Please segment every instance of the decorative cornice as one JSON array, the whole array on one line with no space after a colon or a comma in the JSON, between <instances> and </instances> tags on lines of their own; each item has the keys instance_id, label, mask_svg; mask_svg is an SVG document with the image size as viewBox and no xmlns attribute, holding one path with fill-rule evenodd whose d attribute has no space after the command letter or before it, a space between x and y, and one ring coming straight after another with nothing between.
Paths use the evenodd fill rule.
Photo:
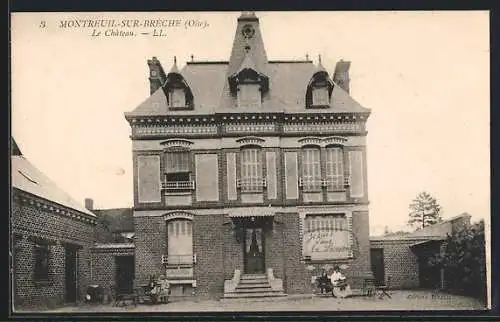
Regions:
<instances>
[{"instance_id":1,"label":"decorative cornice","mask_svg":"<svg viewBox=\"0 0 500 322\"><path fill-rule=\"evenodd\" d=\"M15 189L18 193L13 195L13 200L25 205L33 207L40 210L48 212L67 217L71 219L95 225L97 222L96 218L89 215L61 205L55 203L36 196L21 190Z\"/></svg>"},{"instance_id":2,"label":"decorative cornice","mask_svg":"<svg viewBox=\"0 0 500 322\"><path fill-rule=\"evenodd\" d=\"M249 136L237 139L236 138L236 142L240 144L241 146L248 145L260 145L265 142L265 140L258 137Z\"/></svg>"},{"instance_id":3,"label":"decorative cornice","mask_svg":"<svg viewBox=\"0 0 500 322\"><path fill-rule=\"evenodd\" d=\"M305 145L316 145L321 146L322 140L321 138L317 137L306 137L298 140L298 142L299 144L304 146Z\"/></svg>"},{"instance_id":4,"label":"decorative cornice","mask_svg":"<svg viewBox=\"0 0 500 322\"><path fill-rule=\"evenodd\" d=\"M182 139L170 139L159 143L162 145L168 148L169 147L183 147L188 148L195 143L193 142L188 140Z\"/></svg>"},{"instance_id":5,"label":"decorative cornice","mask_svg":"<svg viewBox=\"0 0 500 322\"><path fill-rule=\"evenodd\" d=\"M166 221L177 219L183 219L190 220L192 221L194 216L192 213L184 211L170 211L172 212L168 212L165 214L163 216Z\"/></svg>"}]
</instances>

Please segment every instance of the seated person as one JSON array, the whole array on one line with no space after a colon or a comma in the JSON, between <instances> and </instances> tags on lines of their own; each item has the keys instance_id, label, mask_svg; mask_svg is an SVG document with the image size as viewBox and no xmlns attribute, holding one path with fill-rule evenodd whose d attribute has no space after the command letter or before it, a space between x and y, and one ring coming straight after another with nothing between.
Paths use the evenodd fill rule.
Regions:
<instances>
[{"instance_id":1,"label":"seated person","mask_svg":"<svg viewBox=\"0 0 500 322\"><path fill-rule=\"evenodd\" d=\"M317 281L318 286L320 289L321 294L330 292L332 289L332 284L329 277L328 278L327 273L324 269L321 275L317 277L316 281Z\"/></svg>"},{"instance_id":2,"label":"seated person","mask_svg":"<svg viewBox=\"0 0 500 322\"><path fill-rule=\"evenodd\" d=\"M333 294L335 297L344 298L351 295L352 293L350 287L347 283L347 279L346 277L341 270L340 267L336 266L333 273L331 274L330 278L332 282L333 286Z\"/></svg>"}]
</instances>

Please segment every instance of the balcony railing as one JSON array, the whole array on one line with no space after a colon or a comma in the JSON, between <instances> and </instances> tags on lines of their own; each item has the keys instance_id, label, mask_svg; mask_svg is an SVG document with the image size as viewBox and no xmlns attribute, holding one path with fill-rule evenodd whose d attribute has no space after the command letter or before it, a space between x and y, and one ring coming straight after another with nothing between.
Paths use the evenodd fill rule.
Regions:
<instances>
[{"instance_id":1,"label":"balcony railing","mask_svg":"<svg viewBox=\"0 0 500 322\"><path fill-rule=\"evenodd\" d=\"M162 263L168 265L181 265L179 266L186 265L192 265L196 263L196 254L182 254L178 255L162 255Z\"/></svg>"},{"instance_id":2,"label":"balcony railing","mask_svg":"<svg viewBox=\"0 0 500 322\"><path fill-rule=\"evenodd\" d=\"M263 189L267 184L267 182L265 178L246 178L242 179L238 179L237 182L237 187L243 192L261 192Z\"/></svg>"},{"instance_id":3,"label":"balcony railing","mask_svg":"<svg viewBox=\"0 0 500 322\"><path fill-rule=\"evenodd\" d=\"M163 190L172 191L177 191L194 190L195 188L195 183L192 179L188 181L166 181L162 182L162 188Z\"/></svg>"},{"instance_id":4,"label":"balcony railing","mask_svg":"<svg viewBox=\"0 0 500 322\"><path fill-rule=\"evenodd\" d=\"M299 185L302 189L302 190L311 192L316 191L321 191L321 189L323 185L323 181L322 179L318 179L306 178L300 177L299 180Z\"/></svg>"}]
</instances>

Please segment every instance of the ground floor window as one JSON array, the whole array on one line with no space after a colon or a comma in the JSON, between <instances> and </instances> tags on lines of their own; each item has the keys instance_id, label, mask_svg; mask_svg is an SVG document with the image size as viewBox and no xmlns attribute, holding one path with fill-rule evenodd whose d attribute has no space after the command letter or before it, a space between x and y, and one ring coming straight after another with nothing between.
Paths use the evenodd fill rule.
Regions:
<instances>
[{"instance_id":1,"label":"ground floor window","mask_svg":"<svg viewBox=\"0 0 500 322\"><path fill-rule=\"evenodd\" d=\"M35 248L34 255L35 258L34 273L35 280L41 281L48 280L49 276L49 265L50 249L49 245L45 244L35 244Z\"/></svg>"},{"instance_id":2,"label":"ground floor window","mask_svg":"<svg viewBox=\"0 0 500 322\"><path fill-rule=\"evenodd\" d=\"M193 264L193 252L192 229L192 224L191 220L179 219L168 221L168 227L167 231L168 237L168 246L167 265L189 265Z\"/></svg>"},{"instance_id":3,"label":"ground floor window","mask_svg":"<svg viewBox=\"0 0 500 322\"><path fill-rule=\"evenodd\" d=\"M351 230L349 226L347 217L343 214L323 214L319 215L306 215L304 222L303 249L303 253L305 257L310 257L311 260L326 260L348 258L352 252L351 239Z\"/></svg>"}]
</instances>

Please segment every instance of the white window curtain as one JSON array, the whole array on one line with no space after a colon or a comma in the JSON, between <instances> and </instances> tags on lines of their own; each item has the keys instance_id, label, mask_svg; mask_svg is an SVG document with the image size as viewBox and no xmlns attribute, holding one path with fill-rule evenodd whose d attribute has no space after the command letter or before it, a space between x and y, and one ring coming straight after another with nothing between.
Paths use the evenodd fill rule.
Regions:
<instances>
[{"instance_id":1,"label":"white window curtain","mask_svg":"<svg viewBox=\"0 0 500 322\"><path fill-rule=\"evenodd\" d=\"M192 229L192 222L189 220L172 220L168 222L167 236L168 234L168 264L174 265L177 264L193 264L193 252Z\"/></svg>"},{"instance_id":2,"label":"white window curtain","mask_svg":"<svg viewBox=\"0 0 500 322\"><path fill-rule=\"evenodd\" d=\"M258 192L262 190L262 163L261 150L258 148L243 148L241 151L241 176L240 180L241 184L241 190L245 192Z\"/></svg>"},{"instance_id":3,"label":"white window curtain","mask_svg":"<svg viewBox=\"0 0 500 322\"><path fill-rule=\"evenodd\" d=\"M326 147L326 174L327 190L340 190L344 189L344 166L343 153L342 148L336 147Z\"/></svg>"},{"instance_id":4,"label":"white window curtain","mask_svg":"<svg viewBox=\"0 0 500 322\"><path fill-rule=\"evenodd\" d=\"M170 94L169 100L170 102L170 106L173 107L183 107L186 105L185 98L185 93L183 89L172 89L169 94Z\"/></svg>"},{"instance_id":5,"label":"white window curtain","mask_svg":"<svg viewBox=\"0 0 500 322\"><path fill-rule=\"evenodd\" d=\"M349 257L351 249L350 238L351 231L349 231L348 222L346 216L336 214L333 215L306 216L304 224L303 251L305 256L311 256L312 260L336 259Z\"/></svg>"},{"instance_id":6,"label":"white window curtain","mask_svg":"<svg viewBox=\"0 0 500 322\"><path fill-rule=\"evenodd\" d=\"M170 173L189 172L190 170L190 155L189 151L177 151L173 152L165 152L165 169L166 173Z\"/></svg>"},{"instance_id":7,"label":"white window curtain","mask_svg":"<svg viewBox=\"0 0 500 322\"><path fill-rule=\"evenodd\" d=\"M312 93L313 105L329 105L329 102L328 91L326 87L321 87L323 88L317 88L313 89Z\"/></svg>"},{"instance_id":8,"label":"white window curtain","mask_svg":"<svg viewBox=\"0 0 500 322\"><path fill-rule=\"evenodd\" d=\"M238 89L238 94L237 98L238 102L238 107L243 108L257 108L261 107L261 97L260 86L257 84L241 84Z\"/></svg>"},{"instance_id":9,"label":"white window curtain","mask_svg":"<svg viewBox=\"0 0 500 322\"><path fill-rule=\"evenodd\" d=\"M320 152L320 148L304 148L302 152L302 186L305 191L312 191L321 190L321 173Z\"/></svg>"}]
</instances>

